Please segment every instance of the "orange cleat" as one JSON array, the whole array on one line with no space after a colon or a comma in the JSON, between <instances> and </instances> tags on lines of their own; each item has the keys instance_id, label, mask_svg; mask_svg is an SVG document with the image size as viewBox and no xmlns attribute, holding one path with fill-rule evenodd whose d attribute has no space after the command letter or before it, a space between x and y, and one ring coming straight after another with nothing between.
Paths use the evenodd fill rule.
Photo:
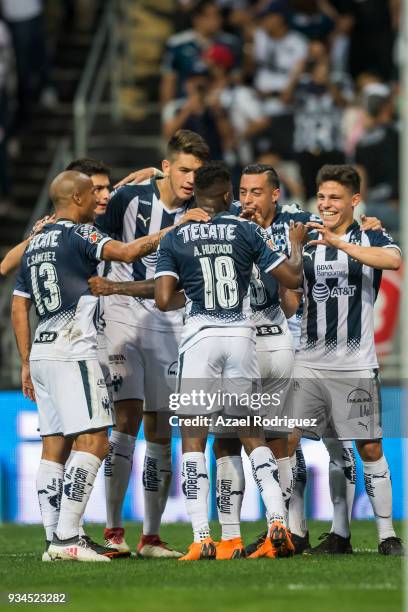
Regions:
<instances>
[{"instance_id":1,"label":"orange cleat","mask_svg":"<svg viewBox=\"0 0 408 612\"><path fill-rule=\"evenodd\" d=\"M295 549L291 539L290 533L284 525L279 521L274 521L271 525L268 531L268 534L263 541L261 540L256 551L247 558L260 558L264 557L268 558L287 557L293 556Z\"/></svg>"},{"instance_id":2,"label":"orange cleat","mask_svg":"<svg viewBox=\"0 0 408 612\"><path fill-rule=\"evenodd\" d=\"M194 542L189 546L188 553L178 559L180 561L212 560L216 558L216 547L214 542L211 537L206 537L203 541L199 542Z\"/></svg>"},{"instance_id":3,"label":"orange cleat","mask_svg":"<svg viewBox=\"0 0 408 612\"><path fill-rule=\"evenodd\" d=\"M234 559L245 558L245 552L242 540L241 538L234 538L230 540L222 540L216 544L216 560L229 560Z\"/></svg>"}]
</instances>

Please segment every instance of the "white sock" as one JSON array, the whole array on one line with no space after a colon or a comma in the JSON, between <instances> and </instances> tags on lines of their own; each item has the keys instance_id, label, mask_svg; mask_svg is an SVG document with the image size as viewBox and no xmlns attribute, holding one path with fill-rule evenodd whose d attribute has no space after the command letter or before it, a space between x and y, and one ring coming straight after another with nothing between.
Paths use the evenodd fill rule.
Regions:
<instances>
[{"instance_id":1,"label":"white sock","mask_svg":"<svg viewBox=\"0 0 408 612\"><path fill-rule=\"evenodd\" d=\"M287 520L288 518L289 504L293 488L293 478L291 462L289 457L284 457L276 460L278 466L279 474L279 480L283 498L286 513L285 514Z\"/></svg>"},{"instance_id":2,"label":"white sock","mask_svg":"<svg viewBox=\"0 0 408 612\"><path fill-rule=\"evenodd\" d=\"M162 445L155 443L147 442L143 470L144 506L143 531L143 535L155 535L159 534L161 519L168 497L172 474L171 467L171 444Z\"/></svg>"},{"instance_id":3,"label":"white sock","mask_svg":"<svg viewBox=\"0 0 408 612\"><path fill-rule=\"evenodd\" d=\"M261 446L254 449L249 456L251 462L253 475L266 509L268 525L275 520L278 520L286 526L285 510L282 493L279 482L279 470L275 459L270 449L266 446Z\"/></svg>"},{"instance_id":4,"label":"white sock","mask_svg":"<svg viewBox=\"0 0 408 612\"><path fill-rule=\"evenodd\" d=\"M123 503L129 482L132 466L136 437L113 430L112 430L109 440L109 453L105 460L104 470L105 480L106 511L107 515L106 528L122 527L122 509Z\"/></svg>"},{"instance_id":5,"label":"white sock","mask_svg":"<svg viewBox=\"0 0 408 612\"><path fill-rule=\"evenodd\" d=\"M79 535L82 536L86 535L83 525L84 525L84 515L82 515L80 519L79 526ZM77 451L75 450L71 450L71 452L65 465L64 468L66 470L75 455Z\"/></svg>"},{"instance_id":6,"label":"white sock","mask_svg":"<svg viewBox=\"0 0 408 612\"><path fill-rule=\"evenodd\" d=\"M59 517L61 500L64 465L56 462L41 459L37 473L36 484L37 491L41 515L43 524L46 534L46 540L51 541L54 533L57 527Z\"/></svg>"},{"instance_id":7,"label":"white sock","mask_svg":"<svg viewBox=\"0 0 408 612\"><path fill-rule=\"evenodd\" d=\"M365 487L373 509L376 520L379 540L380 542L389 537L395 537L395 532L392 523L392 490L390 473L387 461L384 455L379 460L372 462L367 462L363 461L364 477Z\"/></svg>"},{"instance_id":8,"label":"white sock","mask_svg":"<svg viewBox=\"0 0 408 612\"><path fill-rule=\"evenodd\" d=\"M217 509L219 521L222 529L221 540L229 540L241 537L240 526L240 518L242 503L245 487L245 479L241 456L228 456L217 459L216 494Z\"/></svg>"},{"instance_id":9,"label":"white sock","mask_svg":"<svg viewBox=\"0 0 408 612\"><path fill-rule=\"evenodd\" d=\"M289 528L291 532L301 537L305 537L307 530L305 515L305 508L304 495L307 479L307 475L306 466L302 449L300 444L299 444L294 455L291 458L291 466L296 462L294 484L289 504Z\"/></svg>"},{"instance_id":10,"label":"white sock","mask_svg":"<svg viewBox=\"0 0 408 612\"><path fill-rule=\"evenodd\" d=\"M79 535L79 525L80 519L84 512L91 493L96 476L102 462L98 457L87 452L77 451L74 456L64 474L60 513L56 534L59 539L67 539Z\"/></svg>"},{"instance_id":11,"label":"white sock","mask_svg":"<svg viewBox=\"0 0 408 612\"><path fill-rule=\"evenodd\" d=\"M186 509L192 524L194 536L194 542L200 542L210 535L210 530L208 520L208 504L209 482L204 453L198 452L189 452L183 453L182 460L182 489L185 499Z\"/></svg>"},{"instance_id":12,"label":"white sock","mask_svg":"<svg viewBox=\"0 0 408 612\"><path fill-rule=\"evenodd\" d=\"M329 470L329 476L330 494L333 505L333 519L331 531L341 536L346 538L350 536L350 522L354 497L356 477L356 467L354 451L351 442L343 442L337 439L329 438L324 438L323 441L328 451L330 457Z\"/></svg>"}]
</instances>

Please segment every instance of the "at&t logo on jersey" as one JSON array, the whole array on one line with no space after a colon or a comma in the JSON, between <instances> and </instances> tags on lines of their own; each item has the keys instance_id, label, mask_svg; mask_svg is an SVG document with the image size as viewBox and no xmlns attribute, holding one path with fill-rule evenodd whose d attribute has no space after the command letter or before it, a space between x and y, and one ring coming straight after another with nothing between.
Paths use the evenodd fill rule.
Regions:
<instances>
[{"instance_id":1,"label":"at&t logo on jersey","mask_svg":"<svg viewBox=\"0 0 408 612\"><path fill-rule=\"evenodd\" d=\"M330 297L337 298L342 296L353 297L355 292L356 287L353 285L342 287L335 286L331 289L324 283L317 283L313 286L312 293L313 299L317 302L326 302Z\"/></svg>"}]
</instances>

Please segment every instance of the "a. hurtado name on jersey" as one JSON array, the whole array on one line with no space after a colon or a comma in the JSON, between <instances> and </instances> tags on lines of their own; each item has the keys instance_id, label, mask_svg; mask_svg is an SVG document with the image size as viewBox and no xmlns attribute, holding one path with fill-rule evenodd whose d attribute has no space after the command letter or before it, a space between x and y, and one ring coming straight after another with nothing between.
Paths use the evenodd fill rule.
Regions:
<instances>
[{"instance_id":1,"label":"a. hurtado name on jersey","mask_svg":"<svg viewBox=\"0 0 408 612\"><path fill-rule=\"evenodd\" d=\"M193 223L182 227L178 230L177 234L182 236L185 244L191 241L196 241L204 239L211 239L223 241L233 241L236 237L235 232L236 228L236 224L221 224L199 223Z\"/></svg>"},{"instance_id":2,"label":"a. hurtado name on jersey","mask_svg":"<svg viewBox=\"0 0 408 612\"><path fill-rule=\"evenodd\" d=\"M232 254L233 248L231 244L221 244L217 243L215 244L205 244L197 246L194 246L194 251L193 253L194 257L206 256L224 254Z\"/></svg>"},{"instance_id":3,"label":"a. hurtado name on jersey","mask_svg":"<svg viewBox=\"0 0 408 612\"><path fill-rule=\"evenodd\" d=\"M322 277L326 278L344 276L345 278L348 274L348 267L347 263L334 261L317 264L315 268L316 272L315 273L316 277Z\"/></svg>"},{"instance_id":4,"label":"a. hurtado name on jersey","mask_svg":"<svg viewBox=\"0 0 408 612\"><path fill-rule=\"evenodd\" d=\"M34 250L42 248L50 248L58 246L58 239L61 233L61 230L54 230L43 234L39 234L32 238L26 252L28 253Z\"/></svg>"}]
</instances>

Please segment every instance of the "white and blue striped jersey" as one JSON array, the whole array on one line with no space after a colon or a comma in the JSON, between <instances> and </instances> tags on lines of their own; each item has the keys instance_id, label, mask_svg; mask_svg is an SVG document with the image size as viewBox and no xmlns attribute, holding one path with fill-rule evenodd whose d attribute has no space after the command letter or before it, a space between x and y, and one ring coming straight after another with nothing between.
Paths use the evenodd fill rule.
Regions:
<instances>
[{"instance_id":1,"label":"white and blue striped jersey","mask_svg":"<svg viewBox=\"0 0 408 612\"><path fill-rule=\"evenodd\" d=\"M186 315L180 350L184 350L211 331L210 335L225 335L225 328L228 327L228 335L252 336L255 329L248 303L248 289L254 262L264 274L280 264L285 259L285 255L272 249L265 233L257 224L238 218L228 213L222 213L215 216L210 223L187 223L170 232L161 240L155 278L165 275L173 276L178 279L180 287L184 290L187 300Z\"/></svg>"},{"instance_id":2,"label":"white and blue striped jersey","mask_svg":"<svg viewBox=\"0 0 408 612\"><path fill-rule=\"evenodd\" d=\"M378 364L374 341L374 305L381 281L382 271L362 264L347 255L344 251L322 245L306 245L304 249L304 308L300 346L296 354L296 364L317 369L350 371L377 368ZM362 231L358 223L354 221L341 240L367 247L399 248L390 235L384 231Z\"/></svg>"},{"instance_id":3,"label":"white and blue striped jersey","mask_svg":"<svg viewBox=\"0 0 408 612\"><path fill-rule=\"evenodd\" d=\"M273 338L274 349L292 348L292 342L286 331L288 325L280 304L279 289L279 284L275 278L261 272L255 264L250 283L250 303L254 322L260 329L259 335L262 335L262 329L268 330L272 327L278 331ZM322 223L319 217L311 213L301 210L296 204L282 206L277 203L275 216L270 227L265 230L271 239L275 250L282 252L289 258L291 251L291 244L289 238L290 221L306 223L310 221ZM302 313L302 308L289 320L291 324L291 330L292 334L300 333L300 328ZM233 202L231 209L232 213L239 215L242 209L240 202Z\"/></svg>"},{"instance_id":4,"label":"white and blue striped jersey","mask_svg":"<svg viewBox=\"0 0 408 612\"><path fill-rule=\"evenodd\" d=\"M126 243L130 242L138 238L153 234L178 222L188 208L194 204L194 200L188 200L185 205L176 209L167 209L160 199L160 195L156 178L144 183L133 185L125 185L113 192L105 213L98 223L98 227L111 237ZM111 320L125 323L132 326L139 326L149 329L161 331L181 330L183 325L183 309L170 312L161 312L156 306L154 300L118 295L113 295L104 299L104 316L106 320ZM155 272L157 260L157 253L152 253L130 264L121 262L112 262L108 278L116 282L131 281L140 281L153 278Z\"/></svg>"},{"instance_id":5,"label":"white and blue striped jersey","mask_svg":"<svg viewBox=\"0 0 408 612\"><path fill-rule=\"evenodd\" d=\"M105 235L92 225L84 224L76 224L71 221L61 219L44 227L42 231L31 240L23 256L14 294L33 300L39 320L29 360L48 359L70 361L96 359L96 326L98 298L91 294L88 284L89 277L95 275L100 261L103 247L111 238Z\"/></svg>"}]
</instances>

